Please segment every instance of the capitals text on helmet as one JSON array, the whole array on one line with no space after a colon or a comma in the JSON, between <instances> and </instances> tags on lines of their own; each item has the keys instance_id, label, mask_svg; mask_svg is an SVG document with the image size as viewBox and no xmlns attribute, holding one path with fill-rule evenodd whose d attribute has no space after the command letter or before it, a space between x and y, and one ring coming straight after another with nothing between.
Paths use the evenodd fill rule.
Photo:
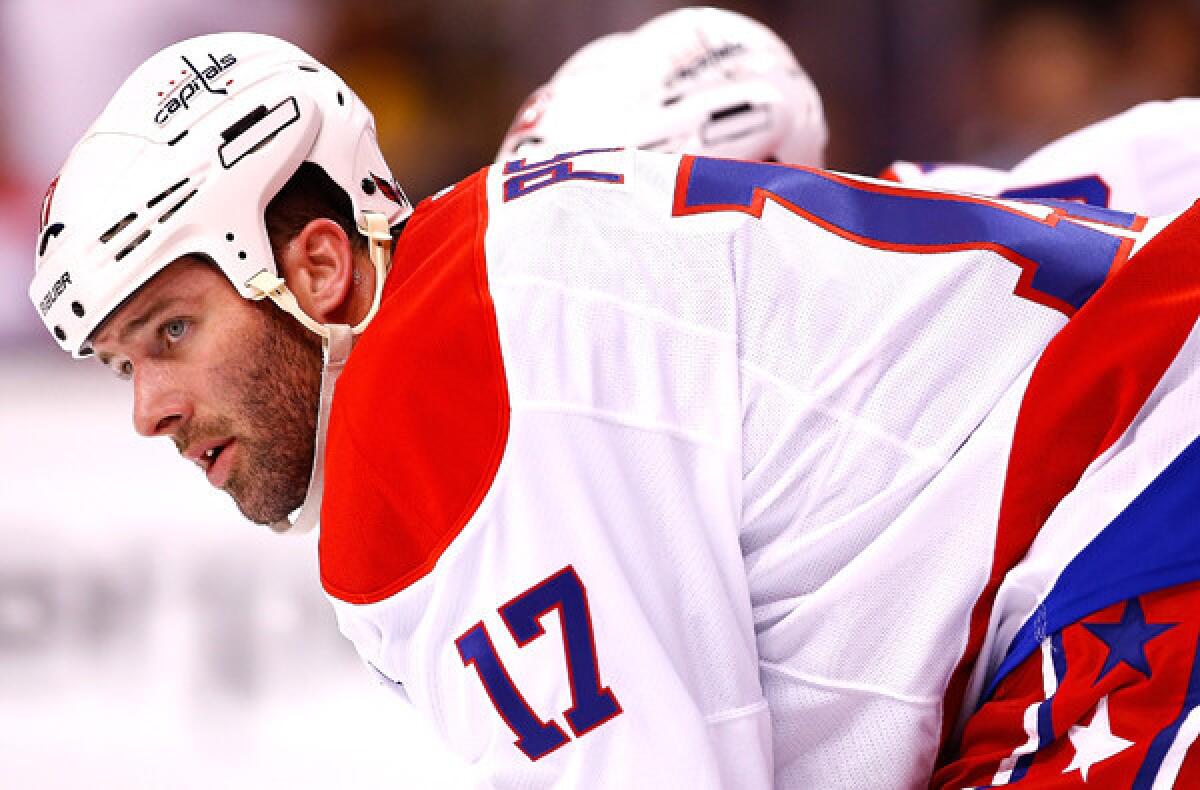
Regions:
<instances>
[{"instance_id":1,"label":"capitals text on helmet","mask_svg":"<svg viewBox=\"0 0 1200 790\"><path fill-rule=\"evenodd\" d=\"M164 126L176 113L189 109L194 98L205 93L228 95L227 87L214 87L212 81L235 64L237 60L231 53L218 58L210 53L208 56L209 64L201 63L202 69L193 64L186 56L180 56L187 68L180 72L185 79L170 81L173 86L170 91L160 91L159 107L154 117L155 124ZM225 85L230 85L228 80Z\"/></svg>"},{"instance_id":2,"label":"capitals text on helmet","mask_svg":"<svg viewBox=\"0 0 1200 790\"><path fill-rule=\"evenodd\" d=\"M739 42L732 42L713 48L707 48L697 56L674 70L665 80L664 87L670 88L677 82L695 77L705 70L714 67L735 56L746 52L746 46Z\"/></svg>"}]
</instances>

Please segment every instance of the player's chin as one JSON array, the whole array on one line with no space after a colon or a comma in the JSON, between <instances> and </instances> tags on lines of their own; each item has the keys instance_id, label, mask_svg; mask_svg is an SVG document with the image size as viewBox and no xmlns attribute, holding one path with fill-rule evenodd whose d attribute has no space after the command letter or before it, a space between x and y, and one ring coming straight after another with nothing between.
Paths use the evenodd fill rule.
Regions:
<instances>
[{"instance_id":1,"label":"player's chin","mask_svg":"<svg viewBox=\"0 0 1200 790\"><path fill-rule=\"evenodd\" d=\"M255 501L243 501L233 496L236 505L245 518L257 524L264 525L270 525L275 524L285 519L303 503L303 499L290 506L273 503L268 504Z\"/></svg>"},{"instance_id":2,"label":"player's chin","mask_svg":"<svg viewBox=\"0 0 1200 790\"><path fill-rule=\"evenodd\" d=\"M245 490L231 481L231 485L227 486L227 491L244 517L257 524L270 525L282 521L303 504L308 486L308 480L301 481L297 479L283 490L264 487L252 490Z\"/></svg>"}]
</instances>

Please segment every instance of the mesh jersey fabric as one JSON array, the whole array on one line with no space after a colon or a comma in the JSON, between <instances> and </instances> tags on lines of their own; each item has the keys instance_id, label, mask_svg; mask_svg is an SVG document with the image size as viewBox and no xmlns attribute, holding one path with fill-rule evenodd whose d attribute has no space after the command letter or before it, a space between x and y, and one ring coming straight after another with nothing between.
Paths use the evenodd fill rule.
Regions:
<instances>
[{"instance_id":1,"label":"mesh jersey fabric","mask_svg":"<svg viewBox=\"0 0 1200 790\"><path fill-rule=\"evenodd\" d=\"M973 608L990 575L1009 450L1025 389L1041 352L1072 312L1030 297L1030 263L985 223L972 243L922 244L873 240L874 200L909 201L904 188L766 165L715 176L717 189L762 177L805 182L799 198L706 206L691 191L694 159L637 152L597 151L491 168L420 206L398 243L396 267L378 318L353 352L334 401L321 539L322 573L343 630L369 664L399 683L457 751L496 787L916 787L928 782L941 735L943 692L968 643ZM945 203L1036 236L1068 221L1052 211L923 196L914 232L940 230ZM574 595L540 611L540 634L526 640L513 618L550 586ZM607 695L609 719L576 729L570 713ZM1091 275L1096 288L1130 250L1127 243ZM1087 257L1071 243L1063 260Z\"/></svg>"}]
</instances>

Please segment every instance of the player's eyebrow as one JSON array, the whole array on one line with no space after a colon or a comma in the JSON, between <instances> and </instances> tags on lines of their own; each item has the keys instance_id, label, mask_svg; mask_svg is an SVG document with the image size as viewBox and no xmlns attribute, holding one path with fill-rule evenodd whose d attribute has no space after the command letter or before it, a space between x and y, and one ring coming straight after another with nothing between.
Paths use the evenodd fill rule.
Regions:
<instances>
[{"instance_id":1,"label":"player's eyebrow","mask_svg":"<svg viewBox=\"0 0 1200 790\"><path fill-rule=\"evenodd\" d=\"M151 303L141 314L127 323L118 333L118 343L125 344L133 334L141 330L144 326L152 321L159 315L179 302L184 301L182 297L176 296L164 296Z\"/></svg>"}]
</instances>

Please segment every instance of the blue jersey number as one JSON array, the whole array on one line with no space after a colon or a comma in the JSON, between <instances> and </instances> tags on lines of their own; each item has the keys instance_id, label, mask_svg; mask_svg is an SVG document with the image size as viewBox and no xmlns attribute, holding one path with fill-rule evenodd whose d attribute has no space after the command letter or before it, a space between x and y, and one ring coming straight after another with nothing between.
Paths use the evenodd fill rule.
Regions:
<instances>
[{"instance_id":1,"label":"blue jersey number","mask_svg":"<svg viewBox=\"0 0 1200 790\"><path fill-rule=\"evenodd\" d=\"M568 566L501 607L499 612L519 648L545 634L541 619L553 611L558 611L573 706L562 713L576 738L583 735L623 712L614 694L601 683L590 612L585 589L572 566ZM516 686L496 651L485 625L481 621L459 637L456 644L464 665L474 667L496 710L517 737L516 746L532 760L538 760L570 740L557 723L540 719Z\"/></svg>"},{"instance_id":2,"label":"blue jersey number","mask_svg":"<svg viewBox=\"0 0 1200 790\"><path fill-rule=\"evenodd\" d=\"M559 154L547 160L529 163L523 159L510 161L505 164L503 172L506 177L503 193L505 202L522 197L542 188L567 181L579 180L613 184L624 183L623 175L610 172L587 170L576 170L573 159L589 154L611 152L620 150L616 148L597 148Z\"/></svg>"},{"instance_id":3,"label":"blue jersey number","mask_svg":"<svg viewBox=\"0 0 1200 790\"><path fill-rule=\"evenodd\" d=\"M1046 199L1079 202L1098 207L1107 207L1110 199L1110 189L1106 182L1097 175L1088 175L1064 180L1008 189L1000 193L999 197L1006 198L1029 199L1042 202Z\"/></svg>"},{"instance_id":4,"label":"blue jersey number","mask_svg":"<svg viewBox=\"0 0 1200 790\"><path fill-rule=\"evenodd\" d=\"M985 198L909 190L804 168L753 162L684 157L679 168L673 213L677 216L737 210L760 218L767 198L833 233L866 246L904 252L934 252L989 248L1023 269L1015 294L1072 315L1104 281L1112 267L1127 258L1133 240L1072 219L1136 230L1145 222L1139 216L1066 201L1042 201L1054 211L1044 219Z\"/></svg>"}]
</instances>

